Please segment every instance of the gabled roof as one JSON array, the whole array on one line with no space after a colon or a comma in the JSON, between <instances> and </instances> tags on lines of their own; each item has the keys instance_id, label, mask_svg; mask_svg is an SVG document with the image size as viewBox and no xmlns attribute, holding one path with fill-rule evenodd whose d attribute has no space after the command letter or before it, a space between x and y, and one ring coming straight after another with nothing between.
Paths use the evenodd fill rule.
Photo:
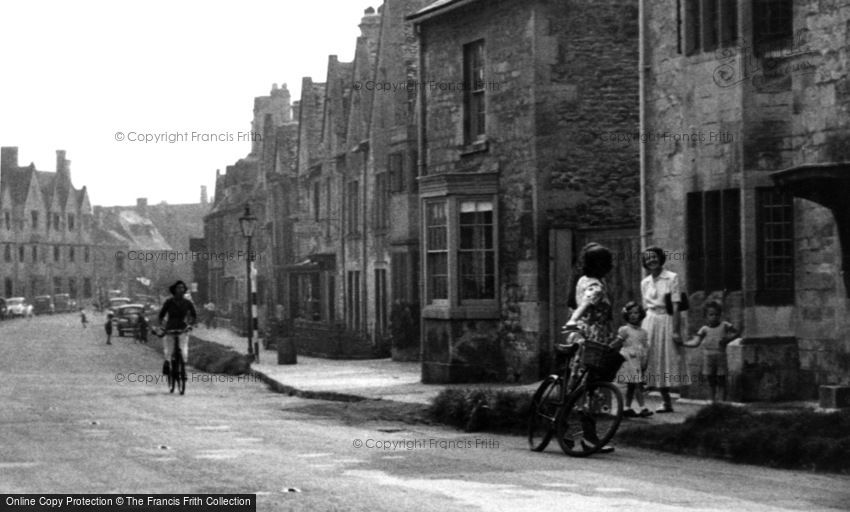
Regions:
<instances>
[{"instance_id":1,"label":"gabled roof","mask_svg":"<svg viewBox=\"0 0 850 512\"><path fill-rule=\"evenodd\" d=\"M6 169L3 173L3 184L4 188L8 189L10 194L11 199L15 205L22 204L26 202L29 190L30 183L35 172L33 165L26 167L20 167L16 169Z\"/></svg>"},{"instance_id":2,"label":"gabled roof","mask_svg":"<svg viewBox=\"0 0 850 512\"><path fill-rule=\"evenodd\" d=\"M46 209L49 211L52 205L54 190L56 173L45 171L35 171L39 186L40 186Z\"/></svg>"}]
</instances>

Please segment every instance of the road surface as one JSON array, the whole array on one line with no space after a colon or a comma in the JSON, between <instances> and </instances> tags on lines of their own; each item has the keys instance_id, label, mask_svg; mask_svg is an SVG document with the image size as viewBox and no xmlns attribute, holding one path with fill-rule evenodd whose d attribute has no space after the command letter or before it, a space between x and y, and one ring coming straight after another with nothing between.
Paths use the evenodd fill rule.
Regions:
<instances>
[{"instance_id":1,"label":"road surface","mask_svg":"<svg viewBox=\"0 0 850 512\"><path fill-rule=\"evenodd\" d=\"M586 459L567 459L553 445L543 454L528 452L524 439L486 434L467 434L448 429L371 421L348 426L336 418L310 412L321 403L275 394L258 381L238 380L191 371L186 396L170 395L160 380L161 358L157 352L121 337L107 347L99 317L84 331L76 315L68 314L0 322L0 493L257 493L260 510L375 511L481 511L609 510L626 511L793 510L846 510L850 501L850 478L761 468L618 447L614 454Z\"/></svg>"}]
</instances>

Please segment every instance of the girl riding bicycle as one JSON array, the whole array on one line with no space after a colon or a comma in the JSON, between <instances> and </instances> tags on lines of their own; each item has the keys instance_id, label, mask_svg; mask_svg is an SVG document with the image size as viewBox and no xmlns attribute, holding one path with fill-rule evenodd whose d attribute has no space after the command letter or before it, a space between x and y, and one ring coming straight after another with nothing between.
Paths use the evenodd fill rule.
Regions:
<instances>
[{"instance_id":1,"label":"girl riding bicycle","mask_svg":"<svg viewBox=\"0 0 850 512\"><path fill-rule=\"evenodd\" d=\"M570 306L575 308L571 317L564 327L565 331L579 330L586 341L593 342L610 346L612 350L619 351L623 344L624 339L614 330L612 308L604 278L613 268L613 258L611 252L605 247L597 243L589 243L582 250L580 261L582 268L582 274L575 284L570 297ZM589 426L584 436L591 441L594 436ZM605 453L613 451L611 446L603 446L598 452Z\"/></svg>"},{"instance_id":2,"label":"girl riding bicycle","mask_svg":"<svg viewBox=\"0 0 850 512\"><path fill-rule=\"evenodd\" d=\"M187 291L187 285L179 280L168 288L173 297L166 300L158 316L159 324L161 328L163 319L167 317L165 330L169 331L176 330L184 331L189 327L195 324L197 317L196 311L192 302L184 297ZM167 336L163 338L163 351L164 357L163 374L170 375L170 362L173 348L171 338ZM188 333L184 332L179 338L179 347L184 361L188 361Z\"/></svg>"}]
</instances>

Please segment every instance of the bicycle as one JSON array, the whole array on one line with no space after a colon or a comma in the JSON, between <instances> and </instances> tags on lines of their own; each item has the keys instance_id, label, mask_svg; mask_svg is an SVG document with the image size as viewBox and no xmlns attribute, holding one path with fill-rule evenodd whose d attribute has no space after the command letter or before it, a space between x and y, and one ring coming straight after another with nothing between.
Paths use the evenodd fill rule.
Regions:
<instances>
[{"instance_id":1,"label":"bicycle","mask_svg":"<svg viewBox=\"0 0 850 512\"><path fill-rule=\"evenodd\" d=\"M531 451L544 451L554 435L566 456L585 457L601 451L617 432L623 416L623 397L618 387L611 382L623 361L622 356L609 346L584 339L583 335L577 330L569 330L567 343L555 346L557 351L567 357L567 363L562 373L549 375L541 384L533 396L528 427L528 438Z\"/></svg>"},{"instance_id":2,"label":"bicycle","mask_svg":"<svg viewBox=\"0 0 850 512\"><path fill-rule=\"evenodd\" d=\"M185 390L187 378L184 358L179 344L180 335L191 332L192 328L190 326L184 329L158 330L154 332L161 338L167 335L173 336L174 346L172 353L169 372L167 376L167 384L172 394L176 387L181 395L185 395Z\"/></svg>"}]
</instances>

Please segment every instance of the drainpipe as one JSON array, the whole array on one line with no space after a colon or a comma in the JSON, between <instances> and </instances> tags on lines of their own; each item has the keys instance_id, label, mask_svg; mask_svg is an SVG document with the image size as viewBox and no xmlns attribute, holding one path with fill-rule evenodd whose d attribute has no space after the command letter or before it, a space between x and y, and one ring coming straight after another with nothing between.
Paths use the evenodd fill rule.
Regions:
<instances>
[{"instance_id":1,"label":"drainpipe","mask_svg":"<svg viewBox=\"0 0 850 512\"><path fill-rule=\"evenodd\" d=\"M425 39L422 33L422 26L417 23L414 27L418 42L418 97L419 107L417 128L418 132L417 150L418 162L418 173L420 181L426 174L427 165L426 116L426 97L424 85L425 79ZM422 201L417 197L419 204L417 209L419 213L419 247L420 255L419 260L420 268L418 273L420 281L417 285L419 297L420 311L420 354L419 358L420 364L424 362L425 323L422 319L421 311L424 310L426 298L424 293L425 271L426 264L424 236L421 219L423 218Z\"/></svg>"},{"instance_id":2,"label":"drainpipe","mask_svg":"<svg viewBox=\"0 0 850 512\"><path fill-rule=\"evenodd\" d=\"M639 135L644 135L646 126L646 112L645 105L646 97L645 84L646 64L645 43L646 29L645 25L646 13L645 0L639 0ZM646 144L642 142L639 146L639 158L640 162L639 175L640 197L640 235L641 253L647 248L647 188L646 171L647 163Z\"/></svg>"},{"instance_id":3,"label":"drainpipe","mask_svg":"<svg viewBox=\"0 0 850 512\"><path fill-rule=\"evenodd\" d=\"M363 190L361 212L362 238L361 236L362 250L362 277L360 282L362 299L360 308L361 318L361 331L365 337L368 333L367 325L368 299L367 287L368 280L367 241L367 230L368 226L367 213L367 191L368 161L370 149L368 139L365 144L361 143L363 156L362 185Z\"/></svg>"}]
</instances>

